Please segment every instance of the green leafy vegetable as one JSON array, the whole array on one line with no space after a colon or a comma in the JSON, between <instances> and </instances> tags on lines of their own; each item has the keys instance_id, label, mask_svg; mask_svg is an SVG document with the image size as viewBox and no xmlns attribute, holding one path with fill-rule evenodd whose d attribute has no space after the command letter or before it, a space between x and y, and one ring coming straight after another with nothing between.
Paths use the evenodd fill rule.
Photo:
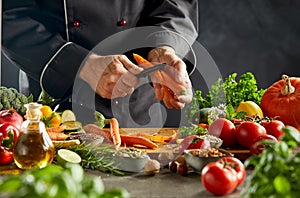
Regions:
<instances>
[{"instance_id":1,"label":"green leafy vegetable","mask_svg":"<svg viewBox=\"0 0 300 198\"><path fill-rule=\"evenodd\" d=\"M192 125L194 126L181 126L179 129L179 138L183 138L191 135L206 135L207 133L207 129L204 128L200 126Z\"/></svg>"},{"instance_id":2,"label":"green leafy vegetable","mask_svg":"<svg viewBox=\"0 0 300 198\"><path fill-rule=\"evenodd\" d=\"M65 169L60 166L55 165L51 165L41 169L26 170L22 175L12 175L5 177L0 186L0 197L17 198L24 198L28 197L43 198L62 198L64 197L81 198L97 197L102 198L106 197L125 198L129 197L129 193L125 190L121 189L117 189L105 191L103 182L100 177L91 175L85 175L83 168L77 164L67 164Z\"/></svg>"},{"instance_id":3,"label":"green leafy vegetable","mask_svg":"<svg viewBox=\"0 0 300 198\"><path fill-rule=\"evenodd\" d=\"M228 118L244 116L240 114L234 114L234 109L236 109L240 102L249 100L259 104L261 100L262 96L266 90L264 89L258 89L256 80L254 75L250 72L246 72L240 76L240 80L237 80L237 75L235 72L227 77L224 82L219 78L212 86L210 90L206 95L207 96L202 96L202 92L200 90L196 90L193 98L191 103L185 109L185 114L188 121L190 121L194 114L202 108L217 106L221 104L225 104L226 106L230 105L226 112Z\"/></svg>"},{"instance_id":4,"label":"green leafy vegetable","mask_svg":"<svg viewBox=\"0 0 300 198\"><path fill-rule=\"evenodd\" d=\"M300 193L300 188L299 190L300 182L300 154L298 145L300 144L300 134L298 130L292 127L288 126L283 129L285 133L281 142L264 142L268 145L260 155L254 155L249 158L245 161L245 166L254 166L253 174L248 175L246 185L242 193L243 198L244 197L297 197Z\"/></svg>"}]
</instances>

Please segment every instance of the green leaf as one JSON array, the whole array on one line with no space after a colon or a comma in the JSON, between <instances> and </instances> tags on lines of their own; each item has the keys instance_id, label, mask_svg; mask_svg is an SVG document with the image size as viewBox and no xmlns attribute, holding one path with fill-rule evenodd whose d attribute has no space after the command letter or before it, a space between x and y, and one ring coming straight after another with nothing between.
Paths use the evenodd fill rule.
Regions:
<instances>
[{"instance_id":1,"label":"green leaf","mask_svg":"<svg viewBox=\"0 0 300 198\"><path fill-rule=\"evenodd\" d=\"M21 180L16 176L12 176L12 177L5 178L2 183L0 183L1 184L0 187L0 192L13 192L17 190L22 184Z\"/></svg>"},{"instance_id":2,"label":"green leaf","mask_svg":"<svg viewBox=\"0 0 300 198\"><path fill-rule=\"evenodd\" d=\"M291 141L289 140L297 142L299 145L300 141L300 135L299 131L295 128L291 126L285 126L287 127L283 128L283 130L285 133L285 134L282 139L284 141Z\"/></svg>"},{"instance_id":3,"label":"green leaf","mask_svg":"<svg viewBox=\"0 0 300 198\"><path fill-rule=\"evenodd\" d=\"M273 184L274 186L276 191L280 194L286 194L290 193L291 187L291 185L288 179L282 175L279 175L274 179Z\"/></svg>"}]
</instances>

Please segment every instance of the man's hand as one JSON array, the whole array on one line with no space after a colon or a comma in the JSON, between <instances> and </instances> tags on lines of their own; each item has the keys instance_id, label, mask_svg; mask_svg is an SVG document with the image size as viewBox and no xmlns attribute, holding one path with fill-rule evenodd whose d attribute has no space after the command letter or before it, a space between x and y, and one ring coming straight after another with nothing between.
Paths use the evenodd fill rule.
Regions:
<instances>
[{"instance_id":1,"label":"man's hand","mask_svg":"<svg viewBox=\"0 0 300 198\"><path fill-rule=\"evenodd\" d=\"M159 81L152 75L151 78L156 95L157 98L163 100L163 101L167 108L172 109L172 108L181 109L186 105L184 104L190 103L192 99L192 88L190 79L186 69L186 64L176 55L174 50L170 47L165 46L163 47L155 48L149 52L148 56L148 60L155 64L162 63L166 63L167 65L164 71L179 84L185 88L185 91L179 90L175 90L168 88L168 83L164 86L159 83L154 83ZM168 89L170 90L166 90L166 86Z\"/></svg>"},{"instance_id":2,"label":"man's hand","mask_svg":"<svg viewBox=\"0 0 300 198\"><path fill-rule=\"evenodd\" d=\"M134 76L144 70L133 63L124 55L120 55L100 56L92 53L89 57L80 72L79 76L90 85L91 88L99 95L104 98L111 99L119 97L123 97L127 95L132 93L139 82L139 79Z\"/></svg>"}]
</instances>

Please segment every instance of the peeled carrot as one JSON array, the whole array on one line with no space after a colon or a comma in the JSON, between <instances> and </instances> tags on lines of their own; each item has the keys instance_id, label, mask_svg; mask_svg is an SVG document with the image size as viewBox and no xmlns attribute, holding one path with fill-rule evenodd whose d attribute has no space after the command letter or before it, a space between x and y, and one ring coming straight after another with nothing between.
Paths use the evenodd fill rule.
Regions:
<instances>
[{"instance_id":1,"label":"peeled carrot","mask_svg":"<svg viewBox=\"0 0 300 198\"><path fill-rule=\"evenodd\" d=\"M143 146L147 148L153 149L157 149L158 147L159 146L150 140L144 137L138 136L123 135L121 134L120 136L122 144L128 146Z\"/></svg>"},{"instance_id":2,"label":"peeled carrot","mask_svg":"<svg viewBox=\"0 0 300 198\"><path fill-rule=\"evenodd\" d=\"M186 94L186 90L184 86L173 80L166 72L162 71L156 71L152 74L156 76L155 77L160 83L161 84L167 86L175 93L179 93L184 95ZM133 56L136 62L141 65L144 69L149 68L153 66L153 64L141 56L137 54L133 54Z\"/></svg>"},{"instance_id":3,"label":"peeled carrot","mask_svg":"<svg viewBox=\"0 0 300 198\"><path fill-rule=\"evenodd\" d=\"M69 136L63 133L49 132L48 133L48 134L51 140L56 141L62 141L66 140Z\"/></svg>"},{"instance_id":4,"label":"peeled carrot","mask_svg":"<svg viewBox=\"0 0 300 198\"><path fill-rule=\"evenodd\" d=\"M119 129L119 124L117 119L115 118L111 118L110 121L110 134L111 136L116 149L118 149L120 147L121 143L121 141Z\"/></svg>"},{"instance_id":5,"label":"peeled carrot","mask_svg":"<svg viewBox=\"0 0 300 198\"><path fill-rule=\"evenodd\" d=\"M141 56L137 54L135 54L134 52L133 57L137 63L143 67L144 69L149 68L153 66L153 64Z\"/></svg>"},{"instance_id":6,"label":"peeled carrot","mask_svg":"<svg viewBox=\"0 0 300 198\"><path fill-rule=\"evenodd\" d=\"M64 131L65 130L65 126L61 125L61 126L47 127L46 130L47 132L60 133Z\"/></svg>"}]
</instances>

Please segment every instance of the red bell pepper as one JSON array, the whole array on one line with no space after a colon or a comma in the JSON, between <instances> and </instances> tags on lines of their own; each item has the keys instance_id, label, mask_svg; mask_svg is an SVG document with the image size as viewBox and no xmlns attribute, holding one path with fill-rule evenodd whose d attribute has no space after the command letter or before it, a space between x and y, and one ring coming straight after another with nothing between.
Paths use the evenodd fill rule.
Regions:
<instances>
[{"instance_id":1,"label":"red bell pepper","mask_svg":"<svg viewBox=\"0 0 300 198\"><path fill-rule=\"evenodd\" d=\"M13 162L13 152L14 146L16 143L17 139L19 135L19 130L15 127L12 125L5 123L0 125L0 165L11 164L9 163Z\"/></svg>"}]
</instances>

